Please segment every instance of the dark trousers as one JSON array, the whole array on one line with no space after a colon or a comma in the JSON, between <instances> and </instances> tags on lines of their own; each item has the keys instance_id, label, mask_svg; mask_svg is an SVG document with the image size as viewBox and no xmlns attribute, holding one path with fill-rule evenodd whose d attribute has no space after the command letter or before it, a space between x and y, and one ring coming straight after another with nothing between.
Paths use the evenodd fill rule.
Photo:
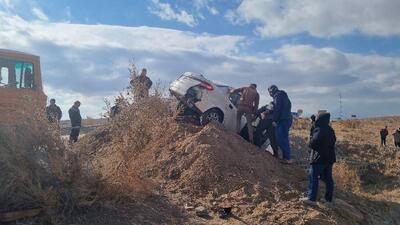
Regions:
<instances>
[{"instance_id":1,"label":"dark trousers","mask_svg":"<svg viewBox=\"0 0 400 225\"><path fill-rule=\"evenodd\" d=\"M80 132L80 128L71 128L70 137L69 139L70 143L74 143L78 141L79 134Z\"/></svg>"},{"instance_id":2,"label":"dark trousers","mask_svg":"<svg viewBox=\"0 0 400 225\"><path fill-rule=\"evenodd\" d=\"M291 158L291 150L289 140L289 131L292 124L292 119L287 119L289 120L285 120L279 121L275 130L277 142L279 146L282 151L282 158L285 160L290 160Z\"/></svg>"},{"instance_id":3,"label":"dark trousers","mask_svg":"<svg viewBox=\"0 0 400 225\"><path fill-rule=\"evenodd\" d=\"M332 202L334 187L334 183L332 175L332 170L333 164L311 164L310 166L309 175L309 179L308 196L309 200L314 201L318 200L317 199L318 192L319 178L319 176L324 183L325 181L326 187L325 198L328 202Z\"/></svg>"},{"instance_id":4,"label":"dark trousers","mask_svg":"<svg viewBox=\"0 0 400 225\"><path fill-rule=\"evenodd\" d=\"M259 146L260 148L264 139L263 136L264 131L266 131L266 135L267 135L270 142L271 147L273 150L273 155L276 157L278 157L278 147L276 139L275 130L275 129L272 125L272 120L268 119L262 119L258 125L255 131L254 137L255 145Z\"/></svg>"},{"instance_id":5,"label":"dark trousers","mask_svg":"<svg viewBox=\"0 0 400 225\"><path fill-rule=\"evenodd\" d=\"M381 146L386 146L386 137L381 137Z\"/></svg>"},{"instance_id":6,"label":"dark trousers","mask_svg":"<svg viewBox=\"0 0 400 225\"><path fill-rule=\"evenodd\" d=\"M400 142L396 142L395 140L394 145L395 143L395 147L400 147Z\"/></svg>"}]
</instances>

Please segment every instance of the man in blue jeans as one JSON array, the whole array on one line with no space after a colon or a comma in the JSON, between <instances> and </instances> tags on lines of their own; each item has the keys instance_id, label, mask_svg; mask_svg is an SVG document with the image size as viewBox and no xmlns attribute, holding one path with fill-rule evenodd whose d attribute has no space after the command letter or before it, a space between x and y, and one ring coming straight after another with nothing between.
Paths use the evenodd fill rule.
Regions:
<instances>
[{"instance_id":1,"label":"man in blue jeans","mask_svg":"<svg viewBox=\"0 0 400 225\"><path fill-rule=\"evenodd\" d=\"M289 141L289 131L292 124L291 102L286 92L278 89L277 85L271 85L268 89L270 96L273 97L274 108L273 115L273 121L272 125L275 127L276 137L277 142L282 152L283 163L288 164L292 163L291 156L291 151Z\"/></svg>"},{"instance_id":2,"label":"man in blue jeans","mask_svg":"<svg viewBox=\"0 0 400 225\"><path fill-rule=\"evenodd\" d=\"M315 204L317 199L319 178L326 183L326 190L324 198L321 199L322 202L332 202L333 193L334 187L334 182L332 176L332 169L333 165L336 161L335 147L336 139L335 133L331 126L329 125L330 121L330 113L322 113L317 116L315 123L315 127L312 131L312 135L310 138L309 147L311 148L310 157L309 185L308 190L308 197L300 199L307 204Z\"/></svg>"}]
</instances>

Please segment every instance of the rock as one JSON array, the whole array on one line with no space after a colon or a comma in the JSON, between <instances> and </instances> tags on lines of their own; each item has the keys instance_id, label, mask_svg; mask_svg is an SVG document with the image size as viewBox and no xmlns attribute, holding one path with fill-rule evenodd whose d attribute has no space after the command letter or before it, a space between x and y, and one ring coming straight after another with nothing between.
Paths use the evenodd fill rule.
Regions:
<instances>
[{"instance_id":1,"label":"rock","mask_svg":"<svg viewBox=\"0 0 400 225\"><path fill-rule=\"evenodd\" d=\"M360 222L364 219L364 215L357 209L353 206L345 201L341 199L337 199L334 201L335 209L342 217L352 220L356 222Z\"/></svg>"},{"instance_id":2,"label":"rock","mask_svg":"<svg viewBox=\"0 0 400 225\"><path fill-rule=\"evenodd\" d=\"M181 173L179 169L175 168L171 170L169 176L170 179L178 179L180 177Z\"/></svg>"},{"instance_id":3,"label":"rock","mask_svg":"<svg viewBox=\"0 0 400 225\"><path fill-rule=\"evenodd\" d=\"M186 210L190 211L194 209L194 206L191 206L186 203L184 207Z\"/></svg>"},{"instance_id":4,"label":"rock","mask_svg":"<svg viewBox=\"0 0 400 225\"><path fill-rule=\"evenodd\" d=\"M198 206L200 207L196 207L195 210L197 216L202 217L208 217L210 216L206 208L202 206Z\"/></svg>"},{"instance_id":5,"label":"rock","mask_svg":"<svg viewBox=\"0 0 400 225\"><path fill-rule=\"evenodd\" d=\"M193 152L195 149L195 144L193 143L191 143L187 145L184 151L186 153L184 154L189 154Z\"/></svg>"}]
</instances>

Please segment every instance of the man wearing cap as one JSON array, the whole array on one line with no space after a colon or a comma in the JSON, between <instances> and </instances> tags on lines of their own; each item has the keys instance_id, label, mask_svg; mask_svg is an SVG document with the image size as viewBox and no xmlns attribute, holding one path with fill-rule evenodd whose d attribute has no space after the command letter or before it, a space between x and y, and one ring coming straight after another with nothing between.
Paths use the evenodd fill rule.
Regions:
<instances>
[{"instance_id":1,"label":"man wearing cap","mask_svg":"<svg viewBox=\"0 0 400 225\"><path fill-rule=\"evenodd\" d=\"M237 116L237 133L240 133L241 129L241 119L243 115L244 115L246 119L247 129L248 127L249 141L254 144L253 132L253 128L251 124L253 120L254 116L258 109L259 101L259 95L257 91L257 86L256 84L252 84L248 87L244 87L233 90L232 93L234 93L241 92L242 94L238 105Z\"/></svg>"},{"instance_id":2,"label":"man wearing cap","mask_svg":"<svg viewBox=\"0 0 400 225\"><path fill-rule=\"evenodd\" d=\"M274 106L273 115L273 121L272 125L276 128L276 136L278 144L282 151L283 164L284 163L288 164L292 163L291 156L291 151L289 141L289 131L292 124L291 102L286 92L278 89L277 85L271 85L268 89L269 94L273 99Z\"/></svg>"}]
</instances>

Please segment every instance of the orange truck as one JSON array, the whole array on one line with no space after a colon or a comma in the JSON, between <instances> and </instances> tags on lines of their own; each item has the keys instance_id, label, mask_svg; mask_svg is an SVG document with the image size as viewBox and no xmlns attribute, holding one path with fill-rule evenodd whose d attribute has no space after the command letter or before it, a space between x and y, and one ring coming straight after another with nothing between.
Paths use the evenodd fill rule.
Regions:
<instances>
[{"instance_id":1,"label":"orange truck","mask_svg":"<svg viewBox=\"0 0 400 225\"><path fill-rule=\"evenodd\" d=\"M40 57L35 55L11 50L0 49L0 124L13 124L23 119L34 116L36 112L43 112L46 105L47 97L44 93L42 84L40 62Z\"/></svg>"}]
</instances>

